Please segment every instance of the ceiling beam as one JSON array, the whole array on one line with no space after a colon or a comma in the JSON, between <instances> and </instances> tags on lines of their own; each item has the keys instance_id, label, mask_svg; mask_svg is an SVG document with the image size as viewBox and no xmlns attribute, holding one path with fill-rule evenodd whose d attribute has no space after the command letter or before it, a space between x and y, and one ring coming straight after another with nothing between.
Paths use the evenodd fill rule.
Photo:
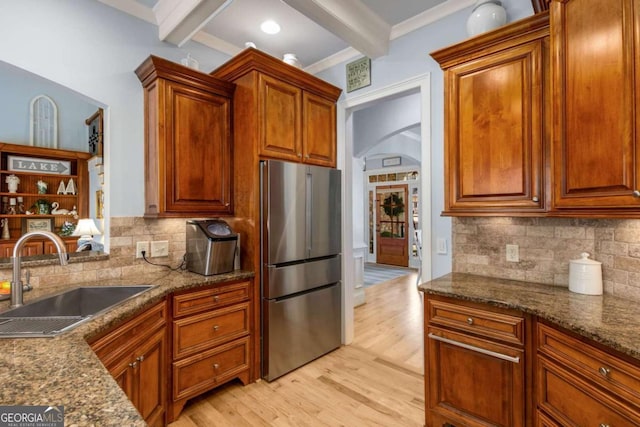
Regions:
<instances>
[{"instance_id":1,"label":"ceiling beam","mask_svg":"<svg viewBox=\"0 0 640 427\"><path fill-rule=\"evenodd\" d=\"M391 28L386 22L359 0L283 0L284 2L348 43L354 48L371 58L375 58L386 55L388 51Z\"/></svg>"},{"instance_id":2,"label":"ceiling beam","mask_svg":"<svg viewBox=\"0 0 640 427\"><path fill-rule=\"evenodd\" d=\"M159 35L160 40L166 41L180 47L189 40L211 19L227 7L234 0L159 0L153 9L158 27Z\"/></svg>"}]
</instances>

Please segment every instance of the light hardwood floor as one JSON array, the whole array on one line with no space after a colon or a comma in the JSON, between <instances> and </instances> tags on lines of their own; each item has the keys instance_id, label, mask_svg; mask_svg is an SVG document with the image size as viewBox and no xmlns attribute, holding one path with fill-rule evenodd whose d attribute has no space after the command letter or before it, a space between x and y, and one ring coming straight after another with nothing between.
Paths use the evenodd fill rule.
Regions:
<instances>
[{"instance_id":1,"label":"light hardwood floor","mask_svg":"<svg viewBox=\"0 0 640 427\"><path fill-rule=\"evenodd\" d=\"M206 394L189 402L179 419L172 423L171 427L303 426L424 426L422 298L415 285L415 273L365 289L367 303L355 309L355 337L353 342L270 383L262 381L245 386L234 382Z\"/></svg>"}]
</instances>

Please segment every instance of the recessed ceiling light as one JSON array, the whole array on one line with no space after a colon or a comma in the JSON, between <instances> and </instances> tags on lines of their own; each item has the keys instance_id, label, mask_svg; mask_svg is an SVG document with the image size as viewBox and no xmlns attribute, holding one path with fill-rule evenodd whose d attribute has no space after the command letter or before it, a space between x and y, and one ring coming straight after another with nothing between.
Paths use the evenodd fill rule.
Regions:
<instances>
[{"instance_id":1,"label":"recessed ceiling light","mask_svg":"<svg viewBox=\"0 0 640 427\"><path fill-rule=\"evenodd\" d=\"M271 35L276 34L280 32L280 25L274 21L272 20L267 20L262 23L260 27L262 31L266 33Z\"/></svg>"}]
</instances>

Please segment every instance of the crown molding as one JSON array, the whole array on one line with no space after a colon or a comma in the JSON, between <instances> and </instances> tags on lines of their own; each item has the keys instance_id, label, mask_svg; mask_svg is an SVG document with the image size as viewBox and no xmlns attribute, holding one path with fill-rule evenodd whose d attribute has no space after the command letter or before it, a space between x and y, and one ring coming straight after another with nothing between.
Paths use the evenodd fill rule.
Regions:
<instances>
[{"instance_id":1,"label":"crown molding","mask_svg":"<svg viewBox=\"0 0 640 427\"><path fill-rule=\"evenodd\" d=\"M396 39L420 28L433 23L447 16L474 5L477 0L447 0L447 1L406 20L393 26L391 30L390 40Z\"/></svg>"}]
</instances>

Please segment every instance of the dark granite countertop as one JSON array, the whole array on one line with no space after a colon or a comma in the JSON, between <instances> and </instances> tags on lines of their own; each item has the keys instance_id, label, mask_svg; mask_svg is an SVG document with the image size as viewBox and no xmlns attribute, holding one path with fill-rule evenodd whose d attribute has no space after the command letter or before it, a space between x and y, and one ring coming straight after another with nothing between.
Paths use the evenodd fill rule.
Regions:
<instances>
[{"instance_id":1,"label":"dark granite countertop","mask_svg":"<svg viewBox=\"0 0 640 427\"><path fill-rule=\"evenodd\" d=\"M419 289L428 294L442 295L468 301L484 303L498 307L514 309L537 316L569 330L640 360L640 303L634 301L608 295L596 296L584 295L570 292L567 288L540 284L486 277L460 273L452 273L420 285Z\"/></svg>"},{"instance_id":2,"label":"dark granite countertop","mask_svg":"<svg viewBox=\"0 0 640 427\"><path fill-rule=\"evenodd\" d=\"M156 303L172 292L224 282L251 278L255 274L245 271L234 272L207 277L187 272L172 272L125 279L76 284L66 287L89 286L152 284L153 288L96 317L72 330L53 338L0 339L0 405L63 405L65 413L65 426L142 426L146 425L137 411L85 341L118 324L135 313ZM63 290L62 286L25 293L25 301ZM0 312L7 308L3 305Z\"/></svg>"}]
</instances>

